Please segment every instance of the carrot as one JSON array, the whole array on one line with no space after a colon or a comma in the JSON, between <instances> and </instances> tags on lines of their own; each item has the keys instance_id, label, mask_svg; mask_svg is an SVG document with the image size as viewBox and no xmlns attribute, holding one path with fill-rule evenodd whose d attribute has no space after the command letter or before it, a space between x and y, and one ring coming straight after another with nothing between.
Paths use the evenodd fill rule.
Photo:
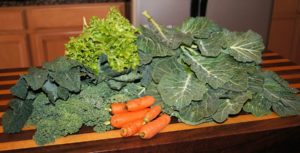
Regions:
<instances>
[{"instance_id":1,"label":"carrot","mask_svg":"<svg viewBox=\"0 0 300 153\"><path fill-rule=\"evenodd\" d=\"M134 99L127 101L126 106L128 111L135 111L143 109L149 107L155 102L155 98L151 96L146 96L142 97Z\"/></svg>"},{"instance_id":2,"label":"carrot","mask_svg":"<svg viewBox=\"0 0 300 153\"><path fill-rule=\"evenodd\" d=\"M161 106L157 105L155 107L154 105L146 115L145 114L144 121L147 123L151 121L159 115L161 111Z\"/></svg>"},{"instance_id":3,"label":"carrot","mask_svg":"<svg viewBox=\"0 0 300 153\"><path fill-rule=\"evenodd\" d=\"M144 124L144 123L143 119L139 119L139 120L134 121L127 124L121 128L121 136L126 137L132 136L137 133Z\"/></svg>"},{"instance_id":4,"label":"carrot","mask_svg":"<svg viewBox=\"0 0 300 153\"><path fill-rule=\"evenodd\" d=\"M118 114L128 112L126 108L126 104L124 103L112 103L111 106L111 113L114 114Z\"/></svg>"},{"instance_id":5,"label":"carrot","mask_svg":"<svg viewBox=\"0 0 300 153\"><path fill-rule=\"evenodd\" d=\"M143 119L148 111L151 109L147 108L139 111L132 112L129 112L118 114L113 115L111 118L110 123L113 127L120 128L126 124L132 122L136 120Z\"/></svg>"},{"instance_id":6,"label":"carrot","mask_svg":"<svg viewBox=\"0 0 300 153\"><path fill-rule=\"evenodd\" d=\"M141 128L139 132L139 136L144 139L149 139L156 135L159 132L163 129L170 123L171 119L172 118L168 115L164 114L162 115L153 121L150 122L145 125Z\"/></svg>"}]
</instances>

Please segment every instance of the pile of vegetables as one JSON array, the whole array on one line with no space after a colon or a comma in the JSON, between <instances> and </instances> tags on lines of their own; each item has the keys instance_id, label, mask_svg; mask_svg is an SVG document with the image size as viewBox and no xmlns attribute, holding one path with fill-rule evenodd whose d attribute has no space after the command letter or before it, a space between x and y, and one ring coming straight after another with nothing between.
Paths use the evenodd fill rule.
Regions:
<instances>
[{"instance_id":1,"label":"pile of vegetables","mask_svg":"<svg viewBox=\"0 0 300 153\"><path fill-rule=\"evenodd\" d=\"M113 120L116 109L109 110L110 106L119 105L122 113L135 113L150 108L131 110L127 105L129 100L145 96L155 97L156 101L151 108L161 107L163 115L155 120L166 120L168 115L173 116L181 122L192 125L208 122L222 123L229 117L244 112L251 113L256 116L267 115L273 111L280 116L296 115L300 113L300 98L296 94L298 90L288 87L288 83L273 72L261 70L260 66L262 53L264 46L261 36L250 30L246 32L232 32L217 25L208 19L200 17L188 19L178 26L174 27L166 27L158 24L147 12L143 13L153 26L140 26L138 30L130 24L116 9L112 8L105 19L92 18L88 24L85 22L83 32L80 36L72 38L66 46L66 57L61 57L53 61L45 63L41 68L29 68L29 74L21 76L16 85L11 88L11 92L16 97L9 102L10 109L6 111L2 120L5 133L13 133L20 132L25 125L34 125L37 129L33 137L38 144L42 145L52 142L57 138L78 132L82 126L91 126L97 133L114 128L106 122ZM133 126L136 131L141 131L140 127L145 123L141 118L115 127L122 128L122 135L127 136L128 126ZM146 123L157 116L153 115ZM142 132L141 137L147 134ZM164 127L162 123L159 127Z\"/></svg>"}]
</instances>

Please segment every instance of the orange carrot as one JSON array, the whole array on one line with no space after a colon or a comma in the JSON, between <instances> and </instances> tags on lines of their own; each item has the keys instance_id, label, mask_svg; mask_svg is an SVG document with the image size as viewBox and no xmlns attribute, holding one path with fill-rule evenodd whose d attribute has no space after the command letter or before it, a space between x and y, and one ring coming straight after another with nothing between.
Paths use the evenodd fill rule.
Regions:
<instances>
[{"instance_id":1,"label":"orange carrot","mask_svg":"<svg viewBox=\"0 0 300 153\"><path fill-rule=\"evenodd\" d=\"M137 133L144 124L144 123L143 119L140 119L129 123L122 127L121 132L121 136L126 137L132 136Z\"/></svg>"},{"instance_id":2,"label":"orange carrot","mask_svg":"<svg viewBox=\"0 0 300 153\"><path fill-rule=\"evenodd\" d=\"M157 105L155 107L154 105L146 115L145 114L144 121L147 123L151 121L159 115L161 111L161 106Z\"/></svg>"},{"instance_id":3,"label":"orange carrot","mask_svg":"<svg viewBox=\"0 0 300 153\"><path fill-rule=\"evenodd\" d=\"M128 111L135 111L143 109L149 107L155 102L155 98L151 96L146 96L138 98L131 100L127 101L126 106Z\"/></svg>"},{"instance_id":4,"label":"orange carrot","mask_svg":"<svg viewBox=\"0 0 300 153\"><path fill-rule=\"evenodd\" d=\"M128 112L126 108L126 104L124 103L112 103L111 106L111 113L114 114L118 114Z\"/></svg>"},{"instance_id":5,"label":"orange carrot","mask_svg":"<svg viewBox=\"0 0 300 153\"><path fill-rule=\"evenodd\" d=\"M150 122L145 125L140 129L139 134L141 138L145 139L149 139L156 135L159 132L163 129L170 123L171 119L172 118L168 115L164 114L162 115L153 121Z\"/></svg>"},{"instance_id":6,"label":"orange carrot","mask_svg":"<svg viewBox=\"0 0 300 153\"><path fill-rule=\"evenodd\" d=\"M151 109L147 108L139 111L132 112L129 112L118 114L113 115L111 118L110 123L113 127L120 128L128 123L132 122L136 120L143 119L148 111Z\"/></svg>"}]
</instances>

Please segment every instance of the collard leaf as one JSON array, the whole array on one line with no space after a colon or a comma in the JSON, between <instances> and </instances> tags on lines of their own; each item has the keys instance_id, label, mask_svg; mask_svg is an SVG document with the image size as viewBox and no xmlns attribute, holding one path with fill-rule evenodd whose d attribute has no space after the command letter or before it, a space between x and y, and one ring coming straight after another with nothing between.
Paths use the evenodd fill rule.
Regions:
<instances>
[{"instance_id":1,"label":"collard leaf","mask_svg":"<svg viewBox=\"0 0 300 153\"><path fill-rule=\"evenodd\" d=\"M272 113L271 109L272 103L266 99L261 95L260 94L256 94L251 101L245 102L247 103L243 106L243 110L246 112L251 113L256 116L259 117Z\"/></svg>"},{"instance_id":2,"label":"collard leaf","mask_svg":"<svg viewBox=\"0 0 300 153\"><path fill-rule=\"evenodd\" d=\"M41 88L47 79L48 75L48 71L46 70L35 68L30 68L29 70L29 74L23 76L27 83L29 87L30 87L34 90L37 90Z\"/></svg>"},{"instance_id":3,"label":"collard leaf","mask_svg":"<svg viewBox=\"0 0 300 153\"><path fill-rule=\"evenodd\" d=\"M202 101L199 101L193 102L189 105L179 110L177 117L183 122L190 125L195 125L206 122L212 121L212 120L211 116L217 111L219 103L219 99L218 98L215 94L211 94L210 92L207 92L204 96Z\"/></svg>"},{"instance_id":4,"label":"collard leaf","mask_svg":"<svg viewBox=\"0 0 300 153\"><path fill-rule=\"evenodd\" d=\"M239 92L247 90L248 86L248 76L247 72L240 70L236 70L235 73L231 79L226 83L224 85L222 88L233 91Z\"/></svg>"},{"instance_id":5,"label":"collard leaf","mask_svg":"<svg viewBox=\"0 0 300 153\"><path fill-rule=\"evenodd\" d=\"M209 38L211 34L211 33L215 32L220 31L220 28L214 23L208 19L206 18L201 17L197 17L195 18L190 18L183 22L183 24L179 27L180 31L181 31L186 34L191 34L193 37L198 38Z\"/></svg>"},{"instance_id":6,"label":"collard leaf","mask_svg":"<svg viewBox=\"0 0 300 153\"><path fill-rule=\"evenodd\" d=\"M231 79L232 75L234 72L233 65L231 61L230 57L229 57L225 55L221 55L216 58L207 58L200 55L192 55L185 51L183 61L189 65L190 65L191 70L195 73L198 79L203 81L207 83L215 89L221 87Z\"/></svg>"},{"instance_id":7,"label":"collard leaf","mask_svg":"<svg viewBox=\"0 0 300 153\"><path fill-rule=\"evenodd\" d=\"M137 41L137 45L141 53L139 54L144 54L145 56L154 57L161 57L170 56L175 54L175 52L170 48L162 41L160 36L152 30L143 26L140 27L142 28L140 28L143 35L141 35L139 39Z\"/></svg>"},{"instance_id":8,"label":"collard leaf","mask_svg":"<svg viewBox=\"0 0 300 153\"><path fill-rule=\"evenodd\" d=\"M142 75L143 75L141 81L141 85L145 87L148 87L152 81L152 77L151 77L153 66L151 65L145 65L147 66L143 66L141 67Z\"/></svg>"},{"instance_id":9,"label":"collard leaf","mask_svg":"<svg viewBox=\"0 0 300 153\"><path fill-rule=\"evenodd\" d=\"M62 56L57 58L53 61L44 63L43 68L48 70L51 71L56 72L54 71L60 72L64 72L69 70L74 67L82 65L76 61L71 59L67 59L66 57Z\"/></svg>"},{"instance_id":10,"label":"collard leaf","mask_svg":"<svg viewBox=\"0 0 300 153\"><path fill-rule=\"evenodd\" d=\"M23 127L28 119L32 112L33 107L32 106L32 100L25 100L25 101L18 99L12 99L9 104L9 105L11 109L7 110L4 114L2 120L2 122L5 134L6 133L15 133L20 132Z\"/></svg>"},{"instance_id":11,"label":"collard leaf","mask_svg":"<svg viewBox=\"0 0 300 153\"><path fill-rule=\"evenodd\" d=\"M203 110L205 106L203 105L206 105L201 103L203 102L192 102L191 104L181 109L180 110L178 114L179 115L176 115L180 120L186 124L192 125L196 125L202 123L212 121L212 119L208 117L205 117L205 113L201 111Z\"/></svg>"},{"instance_id":12,"label":"collard leaf","mask_svg":"<svg viewBox=\"0 0 300 153\"><path fill-rule=\"evenodd\" d=\"M203 56L215 57L219 55L221 53L224 41L224 38L223 33L219 32L215 32L217 33L213 33L209 38L205 39L199 39L195 40L196 43L200 51Z\"/></svg>"},{"instance_id":13,"label":"collard leaf","mask_svg":"<svg viewBox=\"0 0 300 153\"><path fill-rule=\"evenodd\" d=\"M178 73L184 70L183 66L179 63L177 61L175 57L169 57L171 58L166 58L162 59L154 64L152 74L152 80L153 78L154 82L159 83L159 82L164 75L172 73Z\"/></svg>"},{"instance_id":14,"label":"collard leaf","mask_svg":"<svg viewBox=\"0 0 300 153\"><path fill-rule=\"evenodd\" d=\"M47 96L52 103L53 103L57 100L58 96L58 89L57 85L53 83L48 80L47 80L43 86L42 89L47 95Z\"/></svg>"},{"instance_id":15,"label":"collard leaf","mask_svg":"<svg viewBox=\"0 0 300 153\"><path fill-rule=\"evenodd\" d=\"M222 99L218 109L216 113L212 116L215 121L220 123L225 121L229 116L229 115L233 115L238 114L241 110L243 108L244 104L247 100L252 98L252 93L248 91L249 92L237 93L235 97L231 99Z\"/></svg>"},{"instance_id":16,"label":"collard leaf","mask_svg":"<svg viewBox=\"0 0 300 153\"><path fill-rule=\"evenodd\" d=\"M50 72L50 75L57 84L69 90L70 91L75 92L79 92L80 90L81 83L80 80L80 72L79 68L72 68L71 70L64 72Z\"/></svg>"},{"instance_id":17,"label":"collard leaf","mask_svg":"<svg viewBox=\"0 0 300 153\"><path fill-rule=\"evenodd\" d=\"M180 45L183 44L190 46L192 44L193 40L193 38L189 35L184 33L177 29L173 28L163 28L163 32L166 37L167 38L163 39L163 42L165 42L167 46L171 48L171 49L175 49L179 48Z\"/></svg>"},{"instance_id":18,"label":"collard leaf","mask_svg":"<svg viewBox=\"0 0 300 153\"><path fill-rule=\"evenodd\" d=\"M22 99L25 99L27 95L28 91L28 87L26 82L22 77L18 80L17 84L12 87L11 88L10 90L12 94L13 95Z\"/></svg>"},{"instance_id":19,"label":"collard leaf","mask_svg":"<svg viewBox=\"0 0 300 153\"><path fill-rule=\"evenodd\" d=\"M202 100L203 96L207 91L207 88L203 82L194 77L194 74L181 72L181 73L170 74L164 75L160 82L158 86L158 90L163 100L166 104L170 106L174 106L175 108L180 109L184 107L189 105L192 101L193 100Z\"/></svg>"},{"instance_id":20,"label":"collard leaf","mask_svg":"<svg viewBox=\"0 0 300 153\"><path fill-rule=\"evenodd\" d=\"M264 51L264 46L263 41L260 35L250 30L244 33L229 33L227 37L226 50L224 52L229 54L234 57L237 61L244 62L254 62L258 64L261 63L262 57L261 58L263 49ZM229 32L224 32L227 33Z\"/></svg>"}]
</instances>

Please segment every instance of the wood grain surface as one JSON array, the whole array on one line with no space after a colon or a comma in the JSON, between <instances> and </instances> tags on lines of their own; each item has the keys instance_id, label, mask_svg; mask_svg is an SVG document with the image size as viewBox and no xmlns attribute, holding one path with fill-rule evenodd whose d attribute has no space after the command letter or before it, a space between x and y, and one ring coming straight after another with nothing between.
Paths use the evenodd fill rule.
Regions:
<instances>
[{"instance_id":1,"label":"wood grain surface","mask_svg":"<svg viewBox=\"0 0 300 153\"><path fill-rule=\"evenodd\" d=\"M119 130L114 130L102 133L97 133L93 132L92 128L84 127L77 133L69 136L57 139L54 143L41 147L36 145L32 138L35 131L35 126L27 126L23 128L21 133L15 134L4 134L2 124L0 122L0 151L7 152L29 152L33 153L48 152L128 152L152 152L156 153L161 152L231 152L300 152L300 120L300 116L296 116L281 118L274 114L261 117L255 117L249 114L233 116L224 123L220 124L214 123L206 123L195 126L192 126L181 123L173 123L166 128L158 135L152 139L148 140L142 140L137 137L121 138L119 134ZM287 59L285 59L276 53L268 51L263 54L263 59L262 66L264 70L273 70L289 82L291 87L300 89L300 66L294 64ZM0 69L0 121L4 112L8 107L9 100L13 97L10 93L9 88L15 84L19 76L27 73L27 69Z\"/></svg>"}]
</instances>

